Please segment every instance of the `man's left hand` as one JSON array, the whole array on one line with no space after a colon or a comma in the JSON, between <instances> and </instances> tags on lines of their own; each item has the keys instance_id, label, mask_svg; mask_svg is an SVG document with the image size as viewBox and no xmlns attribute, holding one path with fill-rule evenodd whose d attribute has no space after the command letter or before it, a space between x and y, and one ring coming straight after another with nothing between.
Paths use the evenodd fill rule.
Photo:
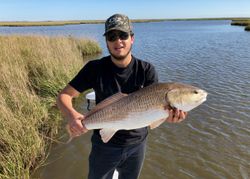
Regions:
<instances>
[{"instance_id":1,"label":"man's left hand","mask_svg":"<svg viewBox=\"0 0 250 179\"><path fill-rule=\"evenodd\" d=\"M187 112L182 111L177 109L169 109L169 115L167 119L166 120L167 122L172 123L178 123L183 121L183 119L184 121L187 115Z\"/></svg>"}]
</instances>

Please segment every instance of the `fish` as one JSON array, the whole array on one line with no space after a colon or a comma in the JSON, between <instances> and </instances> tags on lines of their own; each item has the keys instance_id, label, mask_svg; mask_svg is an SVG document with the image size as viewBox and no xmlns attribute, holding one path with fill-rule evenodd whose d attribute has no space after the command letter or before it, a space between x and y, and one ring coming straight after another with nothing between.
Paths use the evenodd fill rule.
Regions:
<instances>
[{"instance_id":1,"label":"fish","mask_svg":"<svg viewBox=\"0 0 250 179\"><path fill-rule=\"evenodd\" d=\"M168 108L178 109L187 112L195 108L201 104L206 100L208 94L206 91L194 86L187 84L172 82L166 83L156 83L143 88L137 91L133 92L129 94L125 94L120 92L109 97L104 100L95 106L91 111L87 113L81 123L89 130L100 129L101 140L106 144L118 130L129 130L141 128L149 126L151 130L152 129L156 128L162 124L166 120L169 115ZM68 128L69 136L74 137L71 133Z\"/></svg>"}]
</instances>

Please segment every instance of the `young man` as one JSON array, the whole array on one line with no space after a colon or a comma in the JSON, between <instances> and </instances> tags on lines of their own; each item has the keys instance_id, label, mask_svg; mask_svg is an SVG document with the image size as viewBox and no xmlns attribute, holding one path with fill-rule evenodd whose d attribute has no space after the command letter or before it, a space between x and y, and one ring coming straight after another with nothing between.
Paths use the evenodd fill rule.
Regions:
<instances>
[{"instance_id":1,"label":"young man","mask_svg":"<svg viewBox=\"0 0 250 179\"><path fill-rule=\"evenodd\" d=\"M58 105L63 114L67 117L71 132L76 136L80 135L87 132L87 129L82 125L81 121L84 120L84 115L76 111L73 107L72 102L72 98L77 97L79 94L88 89L93 88L96 94L96 102L97 104L115 93L120 92L129 94L144 87L152 84L158 82L158 77L153 65L149 63L136 58L131 53L132 45L134 41L134 35L131 24L127 16L120 14L116 14L107 19L105 26L105 35L107 47L111 55L97 60L88 62L72 80L62 91L58 96ZM146 138L148 133L147 128L140 128L142 129L128 130L120 130L114 135L108 143L103 143L99 134L99 130L94 130L91 140L92 142L92 149L89 158L89 179L111 179L115 169L119 172L119 179L134 179L138 178L143 163L145 152ZM186 113L176 110L169 110L170 115L167 120L169 122L179 122L185 119Z\"/></svg>"}]
</instances>

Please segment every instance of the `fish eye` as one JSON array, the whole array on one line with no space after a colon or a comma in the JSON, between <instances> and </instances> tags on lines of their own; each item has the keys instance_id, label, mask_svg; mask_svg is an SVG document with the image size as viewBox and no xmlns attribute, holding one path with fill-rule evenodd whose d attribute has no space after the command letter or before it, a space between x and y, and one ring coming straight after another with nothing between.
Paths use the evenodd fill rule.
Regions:
<instances>
[{"instance_id":1,"label":"fish eye","mask_svg":"<svg viewBox=\"0 0 250 179\"><path fill-rule=\"evenodd\" d=\"M194 94L198 94L199 92L196 90L194 90Z\"/></svg>"}]
</instances>

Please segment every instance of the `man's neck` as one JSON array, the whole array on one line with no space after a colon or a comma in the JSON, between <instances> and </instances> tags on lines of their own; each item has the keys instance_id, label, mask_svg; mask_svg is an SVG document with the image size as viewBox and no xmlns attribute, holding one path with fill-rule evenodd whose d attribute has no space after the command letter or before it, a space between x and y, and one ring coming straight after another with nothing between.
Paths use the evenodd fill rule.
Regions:
<instances>
[{"instance_id":1,"label":"man's neck","mask_svg":"<svg viewBox=\"0 0 250 179\"><path fill-rule=\"evenodd\" d=\"M130 54L128 55L127 56L127 57L123 59L115 59L112 55L111 58L112 62L117 66L121 68L123 68L127 67L130 63L132 59L132 55Z\"/></svg>"}]
</instances>

